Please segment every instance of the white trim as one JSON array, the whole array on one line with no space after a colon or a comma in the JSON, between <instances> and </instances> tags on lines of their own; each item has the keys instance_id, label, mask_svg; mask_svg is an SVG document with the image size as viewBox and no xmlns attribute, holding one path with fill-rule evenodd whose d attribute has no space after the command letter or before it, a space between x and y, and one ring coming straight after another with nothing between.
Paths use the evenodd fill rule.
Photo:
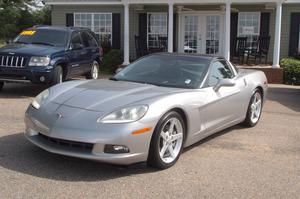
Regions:
<instances>
[{"instance_id":1,"label":"white trim","mask_svg":"<svg viewBox=\"0 0 300 199\"><path fill-rule=\"evenodd\" d=\"M180 5L187 4L191 5L202 4L225 4L228 2L240 4L246 4L267 3L275 3L280 2L285 4L292 3L300 3L300 0L97 0L78 0L74 1L70 0L44 0L46 5L116 5L133 4L167 4L171 3L176 4L182 4Z\"/></svg>"},{"instance_id":2,"label":"white trim","mask_svg":"<svg viewBox=\"0 0 300 199\"><path fill-rule=\"evenodd\" d=\"M173 35L174 19L174 5L170 3L169 5L169 9L168 16L169 16L167 20L168 20L168 28L167 26L168 30L168 52L171 53L173 52Z\"/></svg>"},{"instance_id":3,"label":"white trim","mask_svg":"<svg viewBox=\"0 0 300 199\"><path fill-rule=\"evenodd\" d=\"M279 63L280 57L280 52L281 36L281 32L282 14L282 3L277 3L276 8L276 13L275 30L274 46L273 63L273 68L278 68L280 67Z\"/></svg>"},{"instance_id":4,"label":"white trim","mask_svg":"<svg viewBox=\"0 0 300 199\"><path fill-rule=\"evenodd\" d=\"M231 27L230 29L231 23L231 5L228 1L228 3L226 3L226 7L225 22L225 29L224 27L225 33L224 50L224 55L225 59L230 60L230 40L231 32L230 34L231 29L230 31Z\"/></svg>"},{"instance_id":5,"label":"white trim","mask_svg":"<svg viewBox=\"0 0 300 199\"><path fill-rule=\"evenodd\" d=\"M130 35L129 28L129 4L124 4L124 60L123 65L128 65L130 64L129 55L130 48L129 39Z\"/></svg>"}]
</instances>

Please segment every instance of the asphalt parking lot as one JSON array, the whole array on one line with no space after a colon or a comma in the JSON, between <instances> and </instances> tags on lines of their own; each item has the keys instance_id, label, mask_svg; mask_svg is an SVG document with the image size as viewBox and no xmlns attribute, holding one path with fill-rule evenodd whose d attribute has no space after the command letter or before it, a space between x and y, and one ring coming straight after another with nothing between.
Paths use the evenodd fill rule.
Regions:
<instances>
[{"instance_id":1,"label":"asphalt parking lot","mask_svg":"<svg viewBox=\"0 0 300 199\"><path fill-rule=\"evenodd\" d=\"M22 134L24 130L23 116L26 109L35 95L45 88L31 85L11 84L6 86L0 94L0 198L101 198L237 198L299 198L300 194L300 87L277 85L270 85L268 100L265 106L261 120L257 127L249 129L240 126L236 126L221 132L185 150L183 154L175 166L167 170L157 171L140 164L128 167L121 167L51 154L38 148L27 141Z\"/></svg>"}]
</instances>

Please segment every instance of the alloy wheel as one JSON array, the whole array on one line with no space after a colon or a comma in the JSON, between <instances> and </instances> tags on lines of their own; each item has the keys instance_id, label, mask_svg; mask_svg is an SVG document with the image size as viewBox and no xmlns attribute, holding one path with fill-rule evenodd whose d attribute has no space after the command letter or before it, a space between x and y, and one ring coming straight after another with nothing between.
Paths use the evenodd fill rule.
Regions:
<instances>
[{"instance_id":1,"label":"alloy wheel","mask_svg":"<svg viewBox=\"0 0 300 199\"><path fill-rule=\"evenodd\" d=\"M183 142L183 127L179 119L175 118L170 118L163 126L163 127L160 134L159 147L159 153L161 160L165 163L171 163L176 159L180 152Z\"/></svg>"},{"instance_id":2,"label":"alloy wheel","mask_svg":"<svg viewBox=\"0 0 300 199\"><path fill-rule=\"evenodd\" d=\"M256 92L254 95L254 96L251 106L251 114L250 118L252 123L257 123L260 117L262 108L262 101L261 96L259 92Z\"/></svg>"}]
</instances>

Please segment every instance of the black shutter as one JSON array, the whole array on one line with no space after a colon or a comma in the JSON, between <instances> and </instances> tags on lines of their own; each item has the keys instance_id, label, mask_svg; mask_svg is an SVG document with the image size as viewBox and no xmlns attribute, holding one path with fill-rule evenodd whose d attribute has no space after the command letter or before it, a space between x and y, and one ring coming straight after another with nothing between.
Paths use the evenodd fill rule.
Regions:
<instances>
[{"instance_id":1,"label":"black shutter","mask_svg":"<svg viewBox=\"0 0 300 199\"><path fill-rule=\"evenodd\" d=\"M140 13L139 16L139 36L141 40L142 44L140 44L144 47L147 47L147 13Z\"/></svg>"},{"instance_id":2,"label":"black shutter","mask_svg":"<svg viewBox=\"0 0 300 199\"><path fill-rule=\"evenodd\" d=\"M238 30L238 13L231 13L231 22L230 39L230 49L231 53L235 51L236 46L236 42L237 40L236 41Z\"/></svg>"},{"instance_id":3,"label":"black shutter","mask_svg":"<svg viewBox=\"0 0 300 199\"><path fill-rule=\"evenodd\" d=\"M121 17L120 13L113 13L112 16L112 48L115 49L120 49L121 43Z\"/></svg>"},{"instance_id":4,"label":"black shutter","mask_svg":"<svg viewBox=\"0 0 300 199\"><path fill-rule=\"evenodd\" d=\"M177 45L176 41L177 33L177 15L175 12L173 19L173 51L176 52L177 50Z\"/></svg>"},{"instance_id":5,"label":"black shutter","mask_svg":"<svg viewBox=\"0 0 300 199\"><path fill-rule=\"evenodd\" d=\"M261 13L260 29L260 36L264 37L268 37L269 35L270 19L270 13Z\"/></svg>"},{"instance_id":6,"label":"black shutter","mask_svg":"<svg viewBox=\"0 0 300 199\"><path fill-rule=\"evenodd\" d=\"M73 27L74 25L74 14L72 13L67 13L66 16L66 26L69 27Z\"/></svg>"},{"instance_id":7,"label":"black shutter","mask_svg":"<svg viewBox=\"0 0 300 199\"><path fill-rule=\"evenodd\" d=\"M289 52L289 56L294 56L298 54L298 52L300 49L298 49L299 39L299 33L300 17L300 13L292 13L291 16L291 20L290 35Z\"/></svg>"}]
</instances>

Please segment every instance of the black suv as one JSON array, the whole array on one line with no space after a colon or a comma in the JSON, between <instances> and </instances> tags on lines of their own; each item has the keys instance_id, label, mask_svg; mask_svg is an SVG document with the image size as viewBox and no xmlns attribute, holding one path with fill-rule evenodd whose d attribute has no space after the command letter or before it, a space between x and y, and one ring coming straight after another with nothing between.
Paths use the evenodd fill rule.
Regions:
<instances>
[{"instance_id":1,"label":"black suv","mask_svg":"<svg viewBox=\"0 0 300 199\"><path fill-rule=\"evenodd\" d=\"M27 82L49 84L54 85L62 82L67 79L77 76L82 75L89 79L97 79L98 77L99 67L102 61L102 49L96 35L88 29L81 28L67 27L38 26L25 30L18 35L12 43L0 48L0 90L1 90L5 82Z\"/></svg>"}]
</instances>

